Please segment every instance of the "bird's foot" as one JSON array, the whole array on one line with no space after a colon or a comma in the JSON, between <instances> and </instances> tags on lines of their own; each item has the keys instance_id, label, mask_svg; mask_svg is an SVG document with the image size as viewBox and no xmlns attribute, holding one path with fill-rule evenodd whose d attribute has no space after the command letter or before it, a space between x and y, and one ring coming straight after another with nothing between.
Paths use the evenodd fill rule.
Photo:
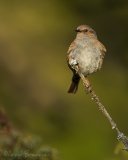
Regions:
<instances>
[{"instance_id":1,"label":"bird's foot","mask_svg":"<svg viewBox=\"0 0 128 160\"><path fill-rule=\"evenodd\" d=\"M70 65L72 68L72 69L76 70L77 73L79 70L78 63L75 59L71 59L70 61Z\"/></svg>"},{"instance_id":2,"label":"bird's foot","mask_svg":"<svg viewBox=\"0 0 128 160\"><path fill-rule=\"evenodd\" d=\"M91 84L87 78L85 78L85 82L84 82L86 90L86 92L87 94L92 92L92 88Z\"/></svg>"}]
</instances>

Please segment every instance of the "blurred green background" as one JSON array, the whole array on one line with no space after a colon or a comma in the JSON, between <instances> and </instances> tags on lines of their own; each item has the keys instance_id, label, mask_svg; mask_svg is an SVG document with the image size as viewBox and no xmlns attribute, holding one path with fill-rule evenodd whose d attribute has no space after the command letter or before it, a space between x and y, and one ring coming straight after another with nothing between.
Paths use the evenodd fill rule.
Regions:
<instances>
[{"instance_id":1,"label":"blurred green background","mask_svg":"<svg viewBox=\"0 0 128 160\"><path fill-rule=\"evenodd\" d=\"M16 0L0 0L0 106L4 107L15 127L23 132L27 132L38 135L42 138L44 143L56 148L59 152L61 159L66 160L88 159L109 160L127 159L127 152L125 156L120 150L118 153L115 151L118 144L116 137L116 133L111 130L111 126L99 111L94 103L92 103L89 96L85 94L82 84L80 84L79 90L76 95L67 94L67 90L70 84L72 73L68 68L66 60L67 50L76 33L74 31L77 26L81 24L87 24L96 30L99 38L106 46L107 50L102 70L90 76L90 79L96 92L107 107L113 118L117 123L120 129L128 135L128 78L128 0L72 0L68 1L64 0L35 0Z\"/></svg>"}]
</instances>

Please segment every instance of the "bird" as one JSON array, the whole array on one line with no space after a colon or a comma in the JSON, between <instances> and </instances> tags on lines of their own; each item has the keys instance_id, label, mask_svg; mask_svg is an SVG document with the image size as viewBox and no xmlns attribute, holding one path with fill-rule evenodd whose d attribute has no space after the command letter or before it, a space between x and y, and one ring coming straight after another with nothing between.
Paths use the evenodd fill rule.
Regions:
<instances>
[{"instance_id":1,"label":"bird","mask_svg":"<svg viewBox=\"0 0 128 160\"><path fill-rule=\"evenodd\" d=\"M106 51L106 47L99 41L96 33L94 29L92 29L89 25L83 24L85 25L79 25L76 29L76 37L74 41L70 44L67 54L67 62L69 67L72 71L73 72L72 81L70 86L68 90L68 93L73 93L75 94L77 92L80 79L80 77L78 73L76 71L73 66L74 64L78 66L81 73L86 77L91 74L96 72L96 71L101 69L101 68Z\"/></svg>"}]
</instances>

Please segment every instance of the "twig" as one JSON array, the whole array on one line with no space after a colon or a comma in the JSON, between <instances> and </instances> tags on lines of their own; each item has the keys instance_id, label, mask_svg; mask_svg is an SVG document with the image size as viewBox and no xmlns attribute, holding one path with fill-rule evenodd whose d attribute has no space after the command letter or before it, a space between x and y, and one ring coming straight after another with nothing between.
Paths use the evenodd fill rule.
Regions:
<instances>
[{"instance_id":1,"label":"twig","mask_svg":"<svg viewBox=\"0 0 128 160\"><path fill-rule=\"evenodd\" d=\"M115 123L110 115L103 104L101 102L99 98L96 94L94 90L93 90L91 85L89 81L80 71L77 63L75 63L72 67L74 68L81 78L83 82L83 84L85 88L86 91L88 91L86 92L90 94L92 101L93 101L97 104L98 108L108 120L112 127L113 130L114 128L117 132L117 139L121 142L123 143L124 147L124 149L122 149L128 151L128 138L121 132L120 131L117 126L116 123Z\"/></svg>"}]
</instances>

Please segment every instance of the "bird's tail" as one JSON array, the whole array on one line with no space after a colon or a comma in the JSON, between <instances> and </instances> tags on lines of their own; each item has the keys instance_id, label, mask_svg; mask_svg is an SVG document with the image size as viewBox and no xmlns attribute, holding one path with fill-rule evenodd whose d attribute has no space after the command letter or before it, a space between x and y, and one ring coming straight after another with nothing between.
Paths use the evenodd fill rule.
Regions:
<instances>
[{"instance_id":1,"label":"bird's tail","mask_svg":"<svg viewBox=\"0 0 128 160\"><path fill-rule=\"evenodd\" d=\"M75 94L78 88L78 83L79 85L80 78L78 74L74 74L72 78L72 82L69 88L68 93L74 93Z\"/></svg>"}]
</instances>

